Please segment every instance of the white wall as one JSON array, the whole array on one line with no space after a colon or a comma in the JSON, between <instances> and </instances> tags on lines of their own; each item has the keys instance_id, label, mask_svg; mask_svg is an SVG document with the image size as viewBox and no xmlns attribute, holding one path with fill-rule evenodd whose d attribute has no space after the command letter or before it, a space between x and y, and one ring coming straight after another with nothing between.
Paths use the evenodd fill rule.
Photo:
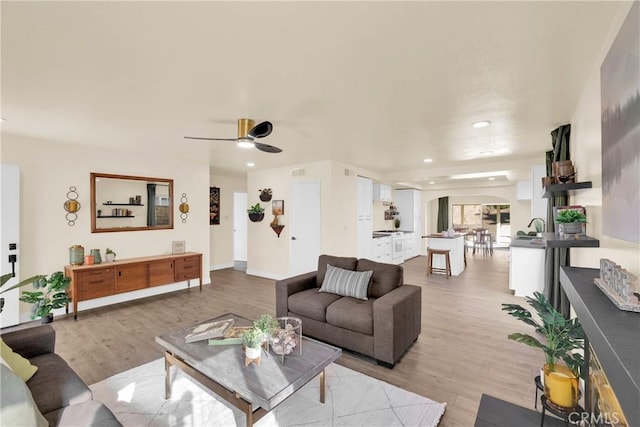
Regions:
<instances>
[{"instance_id":1,"label":"white wall","mask_svg":"<svg viewBox=\"0 0 640 427\"><path fill-rule=\"evenodd\" d=\"M283 278L289 276L290 248L290 213L289 209L291 182L319 182L321 190L321 252L339 256L356 256L357 241L356 212L357 195L356 176L361 175L374 179L378 179L378 174L338 162L324 161L281 168L248 172L247 187L249 191L248 205L259 202L257 189L266 187L272 189L274 200L281 199L285 201L285 214L279 217L279 223L285 226L279 238L268 225L272 219L270 202L261 203L266 208L264 221L257 223L249 223L248 234L247 273L275 279ZM256 192L253 196L250 190L255 188ZM298 171L296 176L292 176L293 170Z\"/></svg>"},{"instance_id":2,"label":"white wall","mask_svg":"<svg viewBox=\"0 0 640 427\"><path fill-rule=\"evenodd\" d=\"M601 131L600 113L601 109L600 84L600 67L632 4L628 2L621 5L618 15L607 39L603 45L597 62L582 93L571 120L572 127L570 153L576 167L578 181L592 181L593 189L578 191L571 195L570 203L586 206L588 219L587 234L600 240L600 248L571 248L571 264L575 266L595 268L599 268L599 258L609 258L636 275L640 275L640 244L612 238L602 234L602 176Z\"/></svg>"},{"instance_id":3,"label":"white wall","mask_svg":"<svg viewBox=\"0 0 640 427\"><path fill-rule=\"evenodd\" d=\"M209 264L211 270L233 267L234 263L234 257L233 206L234 202L233 197L233 192L246 192L249 206L259 202L258 195L259 193L257 188L247 188L247 181L246 176L241 177L212 174L210 181L210 186L220 187L220 224L216 225L209 225L209 232L211 244L211 250Z\"/></svg>"},{"instance_id":4,"label":"white wall","mask_svg":"<svg viewBox=\"0 0 640 427\"><path fill-rule=\"evenodd\" d=\"M21 273L24 277L61 271L69 262L69 247L76 244L84 246L86 254L90 249L99 248L102 254L107 247L114 249L119 259L171 253L171 241L176 240L186 240L186 250L203 253L204 261L209 259L208 209L209 168L207 163L208 153L197 145L183 146L175 152L136 153L134 149L124 152L120 149L112 149L108 146L96 147L79 146L50 141L27 139L11 135L3 135L1 149L3 162L18 165L21 173L20 202L20 235ZM174 179L174 230L165 230L98 233L92 234L90 230L90 172L97 172ZM68 226L63 205L70 186L76 186L81 206L75 227ZM187 223L181 222L175 201L185 192L191 205ZM203 262L204 282L209 284L208 263ZM21 314L27 314L31 305L22 303ZM159 287L158 293L165 287Z\"/></svg>"}]
</instances>

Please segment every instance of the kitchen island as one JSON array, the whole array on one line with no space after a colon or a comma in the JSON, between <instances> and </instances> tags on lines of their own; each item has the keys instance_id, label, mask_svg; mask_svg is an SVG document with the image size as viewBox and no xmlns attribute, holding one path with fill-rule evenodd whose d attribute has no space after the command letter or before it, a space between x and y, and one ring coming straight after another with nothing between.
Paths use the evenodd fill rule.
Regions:
<instances>
[{"instance_id":1,"label":"kitchen island","mask_svg":"<svg viewBox=\"0 0 640 427\"><path fill-rule=\"evenodd\" d=\"M511 239L510 247L509 288L513 291L515 296L532 296L535 291L543 293L544 287L544 277L545 271L544 267L545 257L545 241L540 238L519 238L517 236Z\"/></svg>"},{"instance_id":2,"label":"kitchen island","mask_svg":"<svg viewBox=\"0 0 640 427\"><path fill-rule=\"evenodd\" d=\"M450 250L450 254L451 272L452 276L458 276L465 270L465 255L464 250L465 234L456 234L452 237L444 236L437 234L433 234L422 237L427 239L427 249L431 249ZM444 257L437 255L433 257L433 268L445 268L446 265Z\"/></svg>"}]
</instances>

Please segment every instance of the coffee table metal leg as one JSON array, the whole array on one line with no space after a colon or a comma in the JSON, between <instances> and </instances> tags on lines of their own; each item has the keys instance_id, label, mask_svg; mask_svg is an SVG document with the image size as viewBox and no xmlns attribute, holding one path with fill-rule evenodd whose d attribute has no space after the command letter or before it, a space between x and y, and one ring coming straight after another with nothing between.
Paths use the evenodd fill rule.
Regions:
<instances>
[{"instance_id":1,"label":"coffee table metal leg","mask_svg":"<svg viewBox=\"0 0 640 427\"><path fill-rule=\"evenodd\" d=\"M171 364L169 360L168 353L165 353L165 399L169 399L171 394L170 383L170 370Z\"/></svg>"},{"instance_id":2,"label":"coffee table metal leg","mask_svg":"<svg viewBox=\"0 0 640 427\"><path fill-rule=\"evenodd\" d=\"M323 369L319 375L320 375L320 401L321 403L325 403L325 370Z\"/></svg>"}]
</instances>

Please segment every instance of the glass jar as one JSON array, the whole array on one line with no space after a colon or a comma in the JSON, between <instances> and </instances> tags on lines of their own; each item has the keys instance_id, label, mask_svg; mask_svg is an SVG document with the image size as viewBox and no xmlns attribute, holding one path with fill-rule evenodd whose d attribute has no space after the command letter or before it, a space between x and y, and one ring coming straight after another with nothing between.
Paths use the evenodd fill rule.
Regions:
<instances>
[{"instance_id":1,"label":"glass jar","mask_svg":"<svg viewBox=\"0 0 640 427\"><path fill-rule=\"evenodd\" d=\"M302 355L302 323L301 319L294 317L280 317L275 319L278 324L277 328L270 338L270 348L273 353L279 357L282 363L284 364L285 356Z\"/></svg>"},{"instance_id":2,"label":"glass jar","mask_svg":"<svg viewBox=\"0 0 640 427\"><path fill-rule=\"evenodd\" d=\"M79 245L73 245L73 246L69 248L69 259L70 265L82 265L84 260L84 250L83 246Z\"/></svg>"},{"instance_id":3,"label":"glass jar","mask_svg":"<svg viewBox=\"0 0 640 427\"><path fill-rule=\"evenodd\" d=\"M94 261L94 264L101 264L102 261L100 251L99 249L92 249L91 248L90 253L93 257Z\"/></svg>"}]
</instances>

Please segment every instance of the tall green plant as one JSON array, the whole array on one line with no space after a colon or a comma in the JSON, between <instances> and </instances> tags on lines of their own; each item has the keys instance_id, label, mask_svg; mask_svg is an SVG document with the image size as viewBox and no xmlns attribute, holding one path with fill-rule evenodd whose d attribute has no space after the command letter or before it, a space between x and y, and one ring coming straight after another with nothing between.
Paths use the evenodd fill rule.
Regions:
<instances>
[{"instance_id":1,"label":"tall green plant","mask_svg":"<svg viewBox=\"0 0 640 427\"><path fill-rule=\"evenodd\" d=\"M33 284L36 291L32 292L24 291L19 299L24 302L35 304L33 305L30 318L34 319L37 317L45 317L49 315L53 309L62 308L71 301L66 292L70 284L70 278L64 276L62 272L58 271L51 274L49 278L45 276L37 276Z\"/></svg>"},{"instance_id":2,"label":"tall green plant","mask_svg":"<svg viewBox=\"0 0 640 427\"><path fill-rule=\"evenodd\" d=\"M7 288L8 289L1 289L5 284L15 276L11 273L10 273L0 276L0 295L11 290L33 283L37 280L44 276L39 275L33 276L24 280L23 280L16 284ZM5 303L4 298L0 298L0 314L3 310L4 304Z\"/></svg>"},{"instance_id":3,"label":"tall green plant","mask_svg":"<svg viewBox=\"0 0 640 427\"><path fill-rule=\"evenodd\" d=\"M584 348L584 333L578 318L568 320L559 312L555 310L547 300L544 295L538 292L534 292L534 298L526 297L528 304L532 306L539 317L539 321L535 320L530 311L517 304L502 304L502 309L512 316L534 327L536 331L544 336L546 342L542 342L538 339L528 334L514 333L508 335L508 339L520 342L531 347L543 349L546 361L552 371L558 359L562 359L573 372L580 376L584 362L583 355L571 351Z\"/></svg>"}]
</instances>

